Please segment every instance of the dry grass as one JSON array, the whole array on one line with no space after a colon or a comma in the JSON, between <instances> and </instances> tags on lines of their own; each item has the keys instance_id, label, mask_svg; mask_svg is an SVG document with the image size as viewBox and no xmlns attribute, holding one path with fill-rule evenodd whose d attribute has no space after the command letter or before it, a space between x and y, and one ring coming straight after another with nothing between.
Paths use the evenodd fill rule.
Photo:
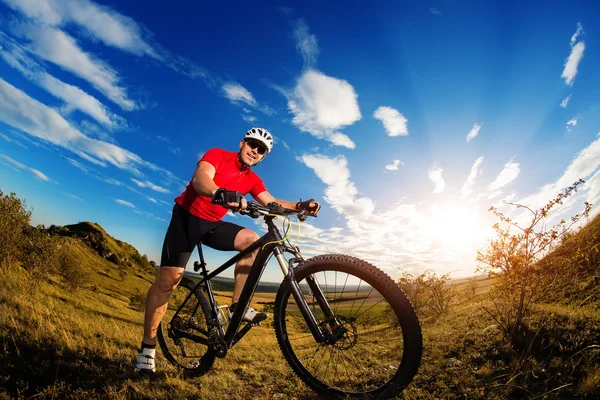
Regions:
<instances>
[{"instance_id":1,"label":"dry grass","mask_svg":"<svg viewBox=\"0 0 600 400\"><path fill-rule=\"evenodd\" d=\"M42 284L37 291L31 292L20 271L10 271L0 283L0 302L3 311L0 315L0 347L3 351L0 357L0 398L70 398L84 399L97 398L117 399L148 398L314 398L314 394L294 376L279 350L273 329L269 324L252 329L249 334L222 359L218 359L212 371L203 377L185 380L158 352L159 377L155 382L139 381L134 372L134 361L142 333L142 313L129 308L126 293L118 295L111 290L67 292L53 281ZM102 275L97 279L107 279Z\"/></svg>"}]
</instances>

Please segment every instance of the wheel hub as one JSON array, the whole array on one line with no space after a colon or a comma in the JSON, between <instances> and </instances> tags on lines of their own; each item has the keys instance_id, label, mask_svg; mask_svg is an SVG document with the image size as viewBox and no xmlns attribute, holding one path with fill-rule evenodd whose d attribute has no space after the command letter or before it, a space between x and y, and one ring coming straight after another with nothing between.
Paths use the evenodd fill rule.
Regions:
<instances>
[{"instance_id":1,"label":"wheel hub","mask_svg":"<svg viewBox=\"0 0 600 400\"><path fill-rule=\"evenodd\" d=\"M327 342L340 350L346 350L355 346L358 340L358 332L353 320L343 316L336 316L333 318L328 319L318 324L321 328L325 327L332 331L331 332L328 338Z\"/></svg>"}]
</instances>

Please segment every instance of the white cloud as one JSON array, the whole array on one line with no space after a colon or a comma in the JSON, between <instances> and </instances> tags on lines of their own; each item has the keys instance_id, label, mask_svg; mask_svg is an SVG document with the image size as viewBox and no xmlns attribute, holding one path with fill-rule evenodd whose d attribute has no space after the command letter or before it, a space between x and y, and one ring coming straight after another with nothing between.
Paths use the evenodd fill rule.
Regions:
<instances>
[{"instance_id":1,"label":"white cloud","mask_svg":"<svg viewBox=\"0 0 600 400\"><path fill-rule=\"evenodd\" d=\"M0 132L0 137L4 139L6 141L10 143L13 143L25 149L27 149L27 146L24 145L20 142L14 138L11 138L1 133Z\"/></svg>"},{"instance_id":2,"label":"white cloud","mask_svg":"<svg viewBox=\"0 0 600 400\"><path fill-rule=\"evenodd\" d=\"M14 166L15 166L19 169L25 170L30 172L32 174L38 179L46 182L50 182L50 179L42 172L36 169L27 166L3 154L0 154L0 157L4 159Z\"/></svg>"},{"instance_id":3,"label":"white cloud","mask_svg":"<svg viewBox=\"0 0 600 400\"><path fill-rule=\"evenodd\" d=\"M575 156L562 175L555 181L544 185L535 193L521 199L515 202L526 205L533 209L541 208L554 198L564 189L570 186L581 178L588 181L580 189L580 191L566 201L561 208L561 212L565 213L572 207L585 199L595 205L592 209L593 214L598 213L598 193L600 193L600 181L598 168L600 167L600 138L594 141ZM587 199L584 193L587 191ZM593 174L592 178L588 179Z\"/></svg>"},{"instance_id":4,"label":"white cloud","mask_svg":"<svg viewBox=\"0 0 600 400\"><path fill-rule=\"evenodd\" d=\"M131 203L124 200L119 199L115 199L115 202L118 204L131 208L135 209L136 207Z\"/></svg>"},{"instance_id":5,"label":"white cloud","mask_svg":"<svg viewBox=\"0 0 600 400\"><path fill-rule=\"evenodd\" d=\"M434 7L430 7L429 10L432 14L439 16L443 15L442 14L440 10Z\"/></svg>"},{"instance_id":6,"label":"white cloud","mask_svg":"<svg viewBox=\"0 0 600 400\"><path fill-rule=\"evenodd\" d=\"M75 167L87 174L90 173L90 170L82 164L79 162L73 159L66 157L65 157L68 162Z\"/></svg>"},{"instance_id":7,"label":"white cloud","mask_svg":"<svg viewBox=\"0 0 600 400\"><path fill-rule=\"evenodd\" d=\"M355 148L355 143L346 135L340 132L334 132L330 134L329 135L327 139L334 145L348 148L353 149Z\"/></svg>"},{"instance_id":8,"label":"white cloud","mask_svg":"<svg viewBox=\"0 0 600 400\"><path fill-rule=\"evenodd\" d=\"M567 85L571 85L574 79L578 72L578 66L583 56L585 48L584 42L579 42L575 43L578 38L583 32L582 24L578 23L578 26L576 31L571 38L570 44L571 48L571 52L565 63L564 69L561 75L561 78L564 78Z\"/></svg>"},{"instance_id":9,"label":"white cloud","mask_svg":"<svg viewBox=\"0 0 600 400\"><path fill-rule=\"evenodd\" d=\"M577 125L578 121L581 116L581 114L578 114L567 122L567 124L566 128L569 130L573 127Z\"/></svg>"},{"instance_id":10,"label":"white cloud","mask_svg":"<svg viewBox=\"0 0 600 400\"><path fill-rule=\"evenodd\" d=\"M250 106L255 107L257 103L254 97L248 90L238 83L234 82L230 82L223 85L222 87L225 97L235 103L240 102L247 104Z\"/></svg>"},{"instance_id":11,"label":"white cloud","mask_svg":"<svg viewBox=\"0 0 600 400\"><path fill-rule=\"evenodd\" d=\"M39 179L47 182L51 180L45 175L45 174L38 170L31 168L29 168L30 172L37 178Z\"/></svg>"},{"instance_id":12,"label":"white cloud","mask_svg":"<svg viewBox=\"0 0 600 400\"><path fill-rule=\"evenodd\" d=\"M75 26L82 34L87 39L107 45L137 56L148 56L162 63L176 72L183 74L193 79L202 78L209 87L214 87L215 83L209 72L186 58L171 53L158 44L154 43L152 33L146 28L131 18L123 15L109 7L98 5L88 0L4 0L10 7L24 15L37 24L54 28L70 27Z\"/></svg>"},{"instance_id":13,"label":"white cloud","mask_svg":"<svg viewBox=\"0 0 600 400\"><path fill-rule=\"evenodd\" d=\"M303 73L292 93L288 94L288 107L294 115L292 122L301 130L309 133L318 138L328 140L334 144L354 149L354 144L350 138L337 130L362 119L357 100L358 97L353 87L346 81L327 76L317 70L309 69Z\"/></svg>"},{"instance_id":14,"label":"white cloud","mask_svg":"<svg viewBox=\"0 0 600 400\"><path fill-rule=\"evenodd\" d=\"M143 160L137 155L116 145L87 137L69 123L55 110L39 102L0 78L0 121L42 140L65 148L71 151L90 162L104 166L109 163L121 169L127 170L137 175L142 175L138 169L142 166L164 174L175 183L180 180L167 171Z\"/></svg>"},{"instance_id":15,"label":"white cloud","mask_svg":"<svg viewBox=\"0 0 600 400\"><path fill-rule=\"evenodd\" d=\"M587 191L587 200L590 204L595 205L592 209L590 215L591 218L600 213L600 170L598 170L591 178L587 180L582 189Z\"/></svg>"},{"instance_id":16,"label":"white cloud","mask_svg":"<svg viewBox=\"0 0 600 400\"><path fill-rule=\"evenodd\" d=\"M578 23L576 32L572 35L570 42L570 46L573 47L576 42L578 38L583 32L583 28L581 23Z\"/></svg>"},{"instance_id":17,"label":"white cloud","mask_svg":"<svg viewBox=\"0 0 600 400\"><path fill-rule=\"evenodd\" d=\"M1 157L13 165L20 169L21 169L25 170L29 168L27 167L23 164L3 154L0 154L0 158Z\"/></svg>"},{"instance_id":18,"label":"white cloud","mask_svg":"<svg viewBox=\"0 0 600 400\"><path fill-rule=\"evenodd\" d=\"M571 98L571 95L569 95L564 99L563 100L560 105L562 108L566 108Z\"/></svg>"},{"instance_id":19,"label":"white cloud","mask_svg":"<svg viewBox=\"0 0 600 400\"><path fill-rule=\"evenodd\" d=\"M309 33L309 28L303 19L296 20L293 36L297 43L297 49L303 58L305 67L312 67L316 63L316 59L319 51L317 40L315 35Z\"/></svg>"},{"instance_id":20,"label":"white cloud","mask_svg":"<svg viewBox=\"0 0 600 400\"><path fill-rule=\"evenodd\" d=\"M248 114L252 111L243 106L246 105L258 110L267 115L272 115L276 114L275 110L266 105L260 105L250 91L237 82L229 82L224 84L223 84L221 88L224 96L230 100L234 105L242 106L245 114L241 117L248 122L252 123L256 118Z\"/></svg>"},{"instance_id":21,"label":"white cloud","mask_svg":"<svg viewBox=\"0 0 600 400\"><path fill-rule=\"evenodd\" d=\"M325 230L306 224L301 227L303 233L300 245L307 255L331 252L350 254L363 258L379 266L392 275L397 274L398 264L409 270L424 270L434 263L449 271L464 267L465 263L473 263L474 254L456 246L432 250L433 246L432 232L439 228L440 214L449 215L432 207L427 214L418 210L415 204L396 203L387 211L378 211L374 200L359 195L359 191L351 180L347 159L341 155L333 158L318 154L306 154L298 159L313 171L326 185L324 199L327 204L345 218L345 228L335 227ZM471 232L473 237L482 238L483 234L475 229ZM439 262L444 259L443 267ZM456 255L461 252L461 256Z\"/></svg>"},{"instance_id":22,"label":"white cloud","mask_svg":"<svg viewBox=\"0 0 600 400\"><path fill-rule=\"evenodd\" d=\"M242 114L242 119L250 124L254 124L256 122L257 118L251 115L244 114L243 116Z\"/></svg>"},{"instance_id":23,"label":"white cloud","mask_svg":"<svg viewBox=\"0 0 600 400\"><path fill-rule=\"evenodd\" d=\"M151 213L137 209L134 209L134 212L137 214L141 215L158 220L164 222L168 222L168 221L162 218L157 217Z\"/></svg>"},{"instance_id":24,"label":"white cloud","mask_svg":"<svg viewBox=\"0 0 600 400\"><path fill-rule=\"evenodd\" d=\"M138 185L140 187L145 188L149 188L160 193L169 193L169 190L166 189L162 187L156 185L149 181L143 181L143 182L132 178L132 181Z\"/></svg>"},{"instance_id":25,"label":"white cloud","mask_svg":"<svg viewBox=\"0 0 600 400\"><path fill-rule=\"evenodd\" d=\"M469 132L466 137L466 141L469 142L473 139L478 135L481 128L483 124L475 123L473 127Z\"/></svg>"},{"instance_id":26,"label":"white cloud","mask_svg":"<svg viewBox=\"0 0 600 400\"><path fill-rule=\"evenodd\" d=\"M386 106L381 106L374 112L373 117L376 119L381 120L387 132L388 136L408 136L407 119L399 111L393 108Z\"/></svg>"},{"instance_id":27,"label":"white cloud","mask_svg":"<svg viewBox=\"0 0 600 400\"><path fill-rule=\"evenodd\" d=\"M505 164L503 169L492 183L488 187L488 191L493 192L497 191L501 188L505 186L514 180L519 176L520 172L520 164L510 161Z\"/></svg>"},{"instance_id":28,"label":"white cloud","mask_svg":"<svg viewBox=\"0 0 600 400\"><path fill-rule=\"evenodd\" d=\"M153 47L144 40L143 30L134 20L119 13L108 7L98 5L88 0L37 0L33 1L11 0L3 0L12 8L19 11L30 18L49 26L61 27L72 23L77 25L91 36L105 44L139 56L147 55L158 59L162 58Z\"/></svg>"},{"instance_id":29,"label":"white cloud","mask_svg":"<svg viewBox=\"0 0 600 400\"><path fill-rule=\"evenodd\" d=\"M29 41L25 48L43 59L51 62L87 81L108 98L126 110L132 110L138 107L128 96L125 89L120 84L120 78L117 72L105 62L94 57L80 48L75 39L64 32L55 28L27 23L17 23L12 26L13 33Z\"/></svg>"},{"instance_id":30,"label":"white cloud","mask_svg":"<svg viewBox=\"0 0 600 400\"><path fill-rule=\"evenodd\" d=\"M106 183L117 186L124 186L124 184L118 180L113 178L105 178L107 177L101 179Z\"/></svg>"},{"instance_id":31,"label":"white cloud","mask_svg":"<svg viewBox=\"0 0 600 400\"><path fill-rule=\"evenodd\" d=\"M443 169L439 167L433 166L435 167L430 168L428 172L428 176L430 180L434 183L434 188L433 193L440 193L444 191L445 187L445 182L442 175L443 171Z\"/></svg>"},{"instance_id":32,"label":"white cloud","mask_svg":"<svg viewBox=\"0 0 600 400\"><path fill-rule=\"evenodd\" d=\"M389 164L385 166L385 169L393 171L398 170L400 165L404 166L404 163L400 160L396 160L398 159L394 160L392 164Z\"/></svg>"},{"instance_id":33,"label":"white cloud","mask_svg":"<svg viewBox=\"0 0 600 400\"><path fill-rule=\"evenodd\" d=\"M484 161L484 157L482 156L476 160L471 169L467 181L463 185L461 189L461 198L465 199L465 198L469 197L472 192L472 190L476 178L479 173L481 165Z\"/></svg>"},{"instance_id":34,"label":"white cloud","mask_svg":"<svg viewBox=\"0 0 600 400\"><path fill-rule=\"evenodd\" d=\"M76 196L66 192L61 192L64 194L68 196L83 202L83 201L85 201L80 198Z\"/></svg>"},{"instance_id":35,"label":"white cloud","mask_svg":"<svg viewBox=\"0 0 600 400\"><path fill-rule=\"evenodd\" d=\"M584 179L596 170L600 165L600 139L597 139L584 149L579 152L570 163L565 172L555 183L544 187L554 195L559 192L563 188L568 187L580 178Z\"/></svg>"},{"instance_id":36,"label":"white cloud","mask_svg":"<svg viewBox=\"0 0 600 400\"><path fill-rule=\"evenodd\" d=\"M44 89L56 97L66 102L72 108L87 114L105 126L112 129L117 128L124 125L124 120L120 117L109 111L101 102L78 87L66 83L48 74L45 69L29 56L26 51L7 36L0 32L0 54L7 63L22 73L25 77Z\"/></svg>"}]
</instances>

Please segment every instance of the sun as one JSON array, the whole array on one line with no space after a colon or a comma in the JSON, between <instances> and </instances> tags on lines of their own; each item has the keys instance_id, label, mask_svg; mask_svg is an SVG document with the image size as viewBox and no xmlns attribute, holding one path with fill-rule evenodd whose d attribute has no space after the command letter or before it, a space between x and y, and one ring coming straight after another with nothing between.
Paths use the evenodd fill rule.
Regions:
<instances>
[{"instance_id":1,"label":"sun","mask_svg":"<svg viewBox=\"0 0 600 400\"><path fill-rule=\"evenodd\" d=\"M475 244L481 239L482 229L478 221L476 209L464 206L444 205L433 206L430 215L426 223L425 232L435 245L441 247L458 251L468 251L474 248Z\"/></svg>"}]
</instances>

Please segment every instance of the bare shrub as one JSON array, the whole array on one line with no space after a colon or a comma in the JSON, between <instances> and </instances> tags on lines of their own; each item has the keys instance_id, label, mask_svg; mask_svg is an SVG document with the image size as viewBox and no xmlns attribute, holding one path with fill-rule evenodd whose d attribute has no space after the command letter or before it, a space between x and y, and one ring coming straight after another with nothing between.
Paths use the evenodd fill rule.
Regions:
<instances>
[{"instance_id":1,"label":"bare shrub","mask_svg":"<svg viewBox=\"0 0 600 400\"><path fill-rule=\"evenodd\" d=\"M428 270L418 275L413 275L403 271L397 283L410 300L417 313L422 316L430 316L437 319L449 311L450 305L456 295L456 290L447 283L450 279L449 274L437 275L433 270Z\"/></svg>"},{"instance_id":2,"label":"bare shrub","mask_svg":"<svg viewBox=\"0 0 600 400\"><path fill-rule=\"evenodd\" d=\"M591 205L585 201L583 211L573 216L568 222L564 219L550 228L545 227L552 208L563 203L564 199L570 196L585 181L581 179L560 193L543 207L535 211L521 204L505 203L532 215L531 220L522 227L518 222L511 219L494 207L489 208L501 221L492 226L498 236L491 241L487 250L478 252L477 260L483 264L478 269L492 277L497 277L494 288L490 291L492 307L485 309L498 324L515 350L525 350L528 343L528 328L526 320L530 314L532 305L541 299L549 283L538 261L550 252L559 241L577 221L589 215Z\"/></svg>"}]
</instances>

